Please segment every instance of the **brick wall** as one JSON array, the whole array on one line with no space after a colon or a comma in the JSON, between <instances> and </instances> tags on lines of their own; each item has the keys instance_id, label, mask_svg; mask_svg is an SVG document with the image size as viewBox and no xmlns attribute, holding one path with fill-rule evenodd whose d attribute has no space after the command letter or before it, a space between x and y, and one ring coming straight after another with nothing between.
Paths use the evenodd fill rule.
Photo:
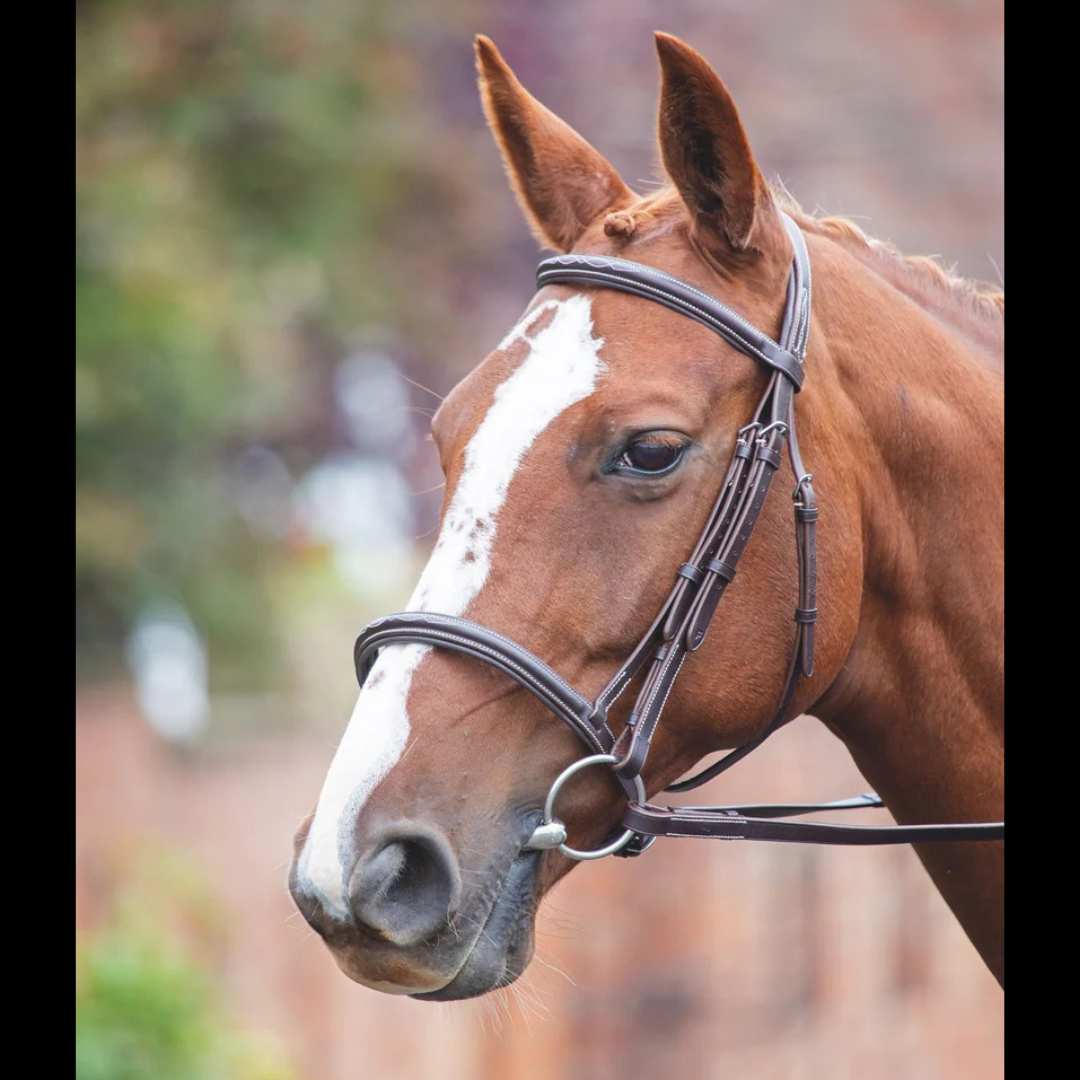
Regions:
<instances>
[{"instance_id":1,"label":"brick wall","mask_svg":"<svg viewBox=\"0 0 1080 1080\"><path fill-rule=\"evenodd\" d=\"M891 1080L986 1079L1002 1074L1003 997L908 848L852 850L669 841L634 861L611 860L579 868L555 890L540 920L539 955L519 993L457 1006L433 1006L382 996L348 982L293 910L284 885L291 834L320 786L333 749L324 736L281 735L182 757L156 741L123 691L84 693L77 707L77 926L88 927L106 919L138 852L158 848L180 854L207 883L220 913L217 931L200 948L220 975L233 1009L252 1027L277 1034L306 1080L535 1080L604 1080L618 1076L859 1080L870 1074ZM803 718L731 774L715 798L827 798L866 789L842 746L816 722Z\"/></svg>"}]
</instances>

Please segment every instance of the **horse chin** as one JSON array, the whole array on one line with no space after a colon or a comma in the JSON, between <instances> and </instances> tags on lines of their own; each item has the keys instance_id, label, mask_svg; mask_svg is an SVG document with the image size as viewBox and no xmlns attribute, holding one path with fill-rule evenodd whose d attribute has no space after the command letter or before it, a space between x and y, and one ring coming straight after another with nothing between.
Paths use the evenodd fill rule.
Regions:
<instances>
[{"instance_id":1,"label":"horse chin","mask_svg":"<svg viewBox=\"0 0 1080 1080\"><path fill-rule=\"evenodd\" d=\"M461 968L445 986L433 991L411 994L414 999L424 1001L449 1001L469 999L510 985L522 974L532 958L534 947L535 886L539 855L533 851L520 855L511 865L485 922Z\"/></svg>"}]
</instances>

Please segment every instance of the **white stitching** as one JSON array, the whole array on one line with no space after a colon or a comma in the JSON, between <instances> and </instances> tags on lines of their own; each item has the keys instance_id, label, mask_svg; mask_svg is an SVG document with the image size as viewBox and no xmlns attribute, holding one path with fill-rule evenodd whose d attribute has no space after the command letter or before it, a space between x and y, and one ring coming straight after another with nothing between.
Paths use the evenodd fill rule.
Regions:
<instances>
[{"instance_id":1,"label":"white stitching","mask_svg":"<svg viewBox=\"0 0 1080 1080\"><path fill-rule=\"evenodd\" d=\"M693 293L704 300L710 306L715 305L743 326L766 339L772 341L750 322L715 298L674 275L646 265L615 257L593 257L596 261L590 260L597 273L602 272L603 268L631 270L635 272L644 272L665 281L673 283ZM545 266L555 263L564 268L574 270L578 269L577 259L586 257L567 255L549 260L539 268L538 275L543 275Z\"/></svg>"},{"instance_id":2,"label":"white stitching","mask_svg":"<svg viewBox=\"0 0 1080 1080\"><path fill-rule=\"evenodd\" d=\"M456 617L434 612L414 612L404 614L408 616L434 622L437 628L439 622L444 622L458 628L462 628L468 625L467 621ZM534 656L533 661L548 674L574 698L584 700L575 688L570 685L567 681L541 659ZM525 651L521 645L496 631L483 627L485 633L501 641L514 650Z\"/></svg>"},{"instance_id":3,"label":"white stitching","mask_svg":"<svg viewBox=\"0 0 1080 1080\"><path fill-rule=\"evenodd\" d=\"M673 838L701 838L730 841L741 840L746 839L745 835L729 835L698 833L687 833L671 831L667 831L661 835Z\"/></svg>"},{"instance_id":4,"label":"white stitching","mask_svg":"<svg viewBox=\"0 0 1080 1080\"><path fill-rule=\"evenodd\" d=\"M606 750L594 729L589 728L587 721L582 721L573 707L580 702L591 708L591 703L569 688L572 700L562 700L525 668L494 650L468 638L437 628L411 627L400 632L391 627L380 633L397 637L398 633L453 640L466 645L498 660L518 673L522 681L538 689L542 697L559 704L563 713L573 726L589 733L593 743L602 751ZM370 649L383 647L376 642L380 635L378 631L366 641L361 653L363 657ZM538 659L537 663L545 672L551 670Z\"/></svg>"},{"instance_id":5,"label":"white stitching","mask_svg":"<svg viewBox=\"0 0 1080 1080\"><path fill-rule=\"evenodd\" d=\"M784 371L791 377L791 372L744 338L733 328L713 315L709 309L715 308L746 331L761 338L792 358L801 374L809 332L812 297L812 274L804 235L798 225L786 214L781 214L793 248L793 267L791 273L800 289L799 303L792 329L790 349L776 342L738 313L712 296L680 278L665 271L618 257L568 255L556 256L542 262L537 272L538 287L548 283L546 279L561 269L587 277L591 276L610 282L627 282L614 271L631 271L635 274L651 276L661 282L671 283L700 298L705 304L705 310L696 307L684 297L653 287L635 278L633 285L680 304L702 321L747 353L774 369Z\"/></svg>"},{"instance_id":6,"label":"white stitching","mask_svg":"<svg viewBox=\"0 0 1080 1080\"><path fill-rule=\"evenodd\" d=\"M694 306L691 301L677 295L636 280L631 284L656 295L683 305L683 313L692 312L716 332L726 337L748 354L759 359L768 366L777 370L789 371L786 367L774 360L751 342L742 337L736 330L710 312ZM629 267L640 268L684 287L718 309L747 332L757 336L772 345L781 353L789 354L798 366L799 357L769 337L747 320L719 301L677 278L652 268L622 260L623 264ZM605 274L602 269L590 269L577 265L572 260L560 264L572 273L586 277L595 277L608 282L625 282L624 278L614 274ZM609 260L614 264L620 260ZM545 275L541 269L541 279ZM542 279L539 284L547 284Z\"/></svg>"},{"instance_id":7,"label":"white stitching","mask_svg":"<svg viewBox=\"0 0 1080 1080\"><path fill-rule=\"evenodd\" d=\"M652 728L647 737L646 744L646 754L651 747L651 741L658 727L659 720L663 712L670 694L681 670L683 664L689 654L684 651L674 672L669 683L662 702L656 712L656 720L652 723ZM655 700L655 692L653 697Z\"/></svg>"},{"instance_id":8,"label":"white stitching","mask_svg":"<svg viewBox=\"0 0 1080 1080\"><path fill-rule=\"evenodd\" d=\"M643 289L662 297L680 302L690 311L697 313L712 328L723 336L729 335L739 347L768 366L782 370L781 366L772 360L760 349L751 342L746 340L739 332L705 311L695 308L689 301L642 282L634 282L635 287ZM774 346L781 352L789 352L760 332L757 328L717 301L713 301L716 305L748 331L757 335ZM586 277L595 277L601 280L612 282L620 282L625 280L615 275L605 275L602 271L573 267L573 273Z\"/></svg>"}]
</instances>

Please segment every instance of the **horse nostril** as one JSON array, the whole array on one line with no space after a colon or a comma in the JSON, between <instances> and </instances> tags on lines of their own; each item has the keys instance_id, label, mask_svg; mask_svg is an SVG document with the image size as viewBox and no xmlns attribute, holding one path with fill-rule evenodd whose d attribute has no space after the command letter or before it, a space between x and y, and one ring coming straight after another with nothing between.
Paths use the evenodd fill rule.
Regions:
<instances>
[{"instance_id":1,"label":"horse nostril","mask_svg":"<svg viewBox=\"0 0 1080 1080\"><path fill-rule=\"evenodd\" d=\"M370 854L359 861L350 878L349 891L350 906L356 919L395 945L405 947L416 945L446 926L457 905L460 893L460 871L447 842L437 833L403 833L397 830L383 842L374 844Z\"/></svg>"}]
</instances>

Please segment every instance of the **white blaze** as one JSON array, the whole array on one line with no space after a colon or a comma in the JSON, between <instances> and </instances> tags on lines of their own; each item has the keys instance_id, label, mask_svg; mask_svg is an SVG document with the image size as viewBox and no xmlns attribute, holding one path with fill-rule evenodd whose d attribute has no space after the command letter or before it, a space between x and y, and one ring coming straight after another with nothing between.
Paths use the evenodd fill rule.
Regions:
<instances>
[{"instance_id":1,"label":"white blaze","mask_svg":"<svg viewBox=\"0 0 1080 1080\"><path fill-rule=\"evenodd\" d=\"M497 518L515 473L537 436L562 412L591 393L604 366L599 356L604 340L594 336L590 301L582 295L562 301L548 301L529 312L499 346L500 351L523 339L532 347L524 362L496 389L491 407L466 447L463 467L435 547L407 608L461 616L483 587L489 572L497 531ZM345 873L351 862L352 831L358 813L377 784L388 774L404 752L409 732L407 705L412 676L431 646L405 644L385 647L368 677L329 770L300 862L300 879L328 905L343 913L347 909ZM547 325L531 335L531 329L546 311L554 311Z\"/></svg>"}]
</instances>

